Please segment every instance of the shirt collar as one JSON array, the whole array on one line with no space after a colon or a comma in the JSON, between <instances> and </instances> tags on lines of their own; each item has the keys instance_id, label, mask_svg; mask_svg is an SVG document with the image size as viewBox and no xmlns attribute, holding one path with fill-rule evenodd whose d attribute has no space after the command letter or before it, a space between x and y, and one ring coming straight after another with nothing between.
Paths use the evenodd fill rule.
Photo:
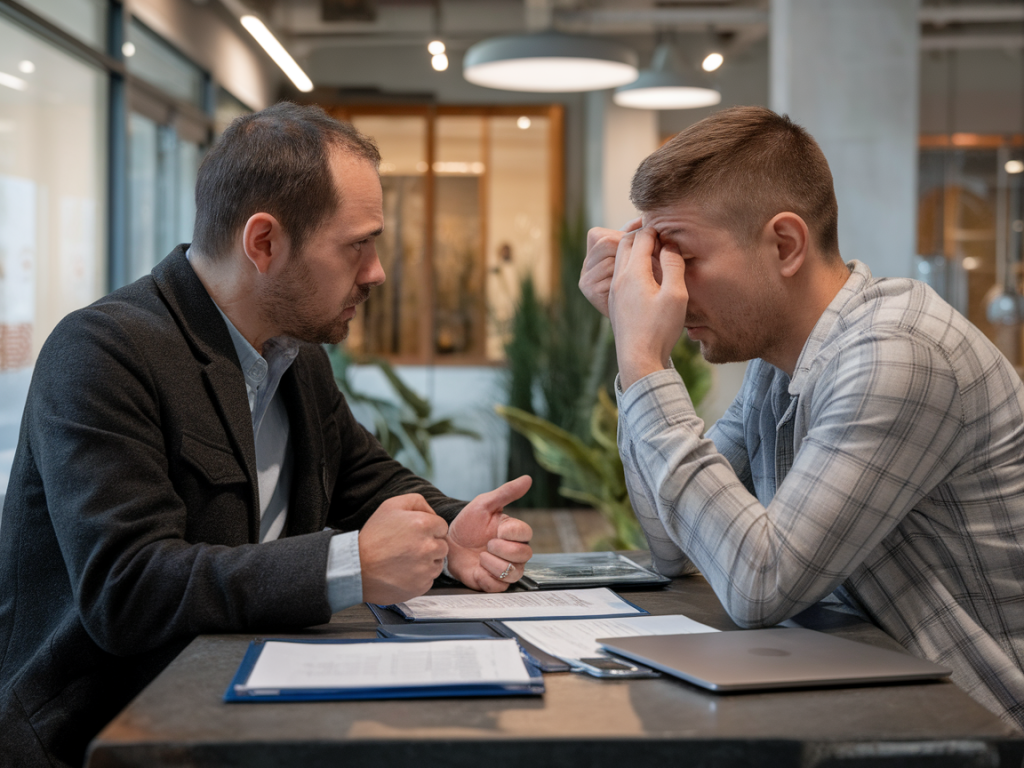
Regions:
<instances>
[{"instance_id":1,"label":"shirt collar","mask_svg":"<svg viewBox=\"0 0 1024 768\"><path fill-rule=\"evenodd\" d=\"M296 339L286 336L280 336L269 339L264 344L264 355L260 355L238 330L216 302L214 304L225 323L237 354L246 383L254 390L259 389L265 381L271 366L279 357L285 370L299 353L299 343ZM185 254L191 265L190 248Z\"/></svg>"},{"instance_id":2,"label":"shirt collar","mask_svg":"<svg viewBox=\"0 0 1024 768\"><path fill-rule=\"evenodd\" d=\"M872 278L869 268L861 262L852 259L847 265L850 271L850 275L844 285L836 295L816 323L801 352L789 386L789 393L794 396L800 395L803 384L820 349L829 338L851 300L865 288Z\"/></svg>"}]
</instances>

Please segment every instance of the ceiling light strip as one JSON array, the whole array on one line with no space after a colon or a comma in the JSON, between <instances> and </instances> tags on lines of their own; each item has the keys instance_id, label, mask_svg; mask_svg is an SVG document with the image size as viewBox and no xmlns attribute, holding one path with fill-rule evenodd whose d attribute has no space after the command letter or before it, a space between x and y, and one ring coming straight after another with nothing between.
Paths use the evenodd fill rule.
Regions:
<instances>
[{"instance_id":1,"label":"ceiling light strip","mask_svg":"<svg viewBox=\"0 0 1024 768\"><path fill-rule=\"evenodd\" d=\"M241 23L298 89L303 92L309 92L313 90L313 84L310 79L260 19L251 15L245 15L240 18Z\"/></svg>"}]
</instances>

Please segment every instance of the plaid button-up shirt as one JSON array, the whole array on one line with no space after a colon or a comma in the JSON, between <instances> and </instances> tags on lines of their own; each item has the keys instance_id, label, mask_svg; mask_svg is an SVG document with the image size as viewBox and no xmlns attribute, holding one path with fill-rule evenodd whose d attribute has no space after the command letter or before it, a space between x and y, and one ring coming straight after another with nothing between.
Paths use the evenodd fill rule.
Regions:
<instances>
[{"instance_id":1,"label":"plaid button-up shirt","mask_svg":"<svg viewBox=\"0 0 1024 768\"><path fill-rule=\"evenodd\" d=\"M979 702L1021 728L1024 722L1024 386L1008 361L977 329L922 283L904 279L873 279L865 265L851 261L849 279L816 324L801 353L793 378L762 360L751 361L739 396L706 436L679 376L671 369L646 376L620 395L619 443L633 506L647 535L657 568L669 576L700 569L736 623L748 627L775 625L835 591L912 652L952 668L954 681Z\"/></svg>"}]
</instances>

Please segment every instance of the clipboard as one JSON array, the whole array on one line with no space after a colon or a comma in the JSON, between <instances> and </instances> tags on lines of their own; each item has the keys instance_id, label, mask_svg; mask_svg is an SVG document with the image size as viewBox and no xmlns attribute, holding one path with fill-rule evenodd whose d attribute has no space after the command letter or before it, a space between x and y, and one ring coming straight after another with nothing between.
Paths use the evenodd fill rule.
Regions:
<instances>
[{"instance_id":1,"label":"clipboard","mask_svg":"<svg viewBox=\"0 0 1024 768\"><path fill-rule=\"evenodd\" d=\"M473 682L384 686L332 687L305 688L297 687L264 688L250 686L248 682L268 642L316 645L334 645L391 643L417 645L432 641L400 639L258 639L251 642L241 663L223 697L224 702L235 703L302 701L333 701L420 698L537 695L545 693L541 671L520 648L519 653L529 679L522 683L512 683L485 681ZM494 642L481 638L478 642Z\"/></svg>"}]
</instances>

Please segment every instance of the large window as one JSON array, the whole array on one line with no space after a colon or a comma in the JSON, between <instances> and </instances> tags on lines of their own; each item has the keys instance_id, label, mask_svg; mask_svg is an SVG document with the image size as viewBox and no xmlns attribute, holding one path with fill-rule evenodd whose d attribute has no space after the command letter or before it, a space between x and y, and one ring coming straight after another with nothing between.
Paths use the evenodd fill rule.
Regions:
<instances>
[{"instance_id":1,"label":"large window","mask_svg":"<svg viewBox=\"0 0 1024 768\"><path fill-rule=\"evenodd\" d=\"M22 4L63 30L95 48L101 50L106 47L109 6L109 0L20 0Z\"/></svg>"},{"instance_id":2,"label":"large window","mask_svg":"<svg viewBox=\"0 0 1024 768\"><path fill-rule=\"evenodd\" d=\"M1019 366L1024 362L1024 343L1020 326L990 322L989 310L1001 290L1009 286L1019 294L1024 286L1020 233L1024 226L1021 162L1023 139L1019 137L954 134L954 136L923 136L919 160L918 276L930 284L996 344L1013 363ZM1017 173L1005 173L1008 160L1012 169ZM1000 215L1000 195L1005 207Z\"/></svg>"},{"instance_id":3,"label":"large window","mask_svg":"<svg viewBox=\"0 0 1024 768\"><path fill-rule=\"evenodd\" d=\"M42 343L63 315L94 300L106 292L106 217L107 75L65 54L0 18L0 495L6 488L32 366Z\"/></svg>"},{"instance_id":4,"label":"large window","mask_svg":"<svg viewBox=\"0 0 1024 768\"><path fill-rule=\"evenodd\" d=\"M191 134L181 135L173 124L163 124L143 114L134 111L129 115L128 174L128 237L126 282L130 282L149 273L177 244L191 240L195 216L194 188L205 142L202 129L194 129Z\"/></svg>"},{"instance_id":5,"label":"large window","mask_svg":"<svg viewBox=\"0 0 1024 768\"><path fill-rule=\"evenodd\" d=\"M332 113L377 140L382 153L381 178L384 195L385 231L377 246L388 281L372 293L353 323L348 346L356 353L387 356L403 364L436 362L474 364L499 361L522 279L530 275L542 295L549 293L557 263L555 244L561 222L562 146L562 112L559 106L524 107L332 108Z\"/></svg>"},{"instance_id":6,"label":"large window","mask_svg":"<svg viewBox=\"0 0 1024 768\"><path fill-rule=\"evenodd\" d=\"M141 24L133 20L128 31L131 56L126 57L127 70L139 79L133 80L128 95L129 106L127 159L128 175L126 268L116 283L126 283L148 274L177 244L191 240L195 216L194 191L198 168L209 140L213 119L206 113L208 81L203 71Z\"/></svg>"}]
</instances>

